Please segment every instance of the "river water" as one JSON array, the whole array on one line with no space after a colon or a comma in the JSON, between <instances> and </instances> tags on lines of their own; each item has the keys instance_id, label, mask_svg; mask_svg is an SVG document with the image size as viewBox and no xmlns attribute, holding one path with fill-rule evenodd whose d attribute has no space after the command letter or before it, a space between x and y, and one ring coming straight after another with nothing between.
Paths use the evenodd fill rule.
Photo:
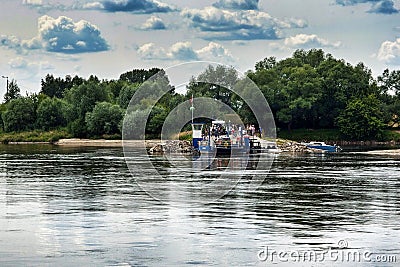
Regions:
<instances>
[{"instance_id":1,"label":"river water","mask_svg":"<svg viewBox=\"0 0 400 267\"><path fill-rule=\"evenodd\" d=\"M67 148L43 145L0 146L0 266L212 266L399 266L400 258L400 158L382 157L350 153L343 153L328 155L276 155L270 171L259 170L254 173L265 180L260 187L250 191L245 178L239 181L235 188L223 197L211 203L198 203L190 202L178 204L165 198L162 202L156 200L143 191L143 181L137 178L149 175L139 163L132 176L127 166L122 148ZM174 172L168 164L158 164L158 157L150 157L159 171ZM169 186L179 188L185 185L185 181L169 179ZM180 166L178 173L189 173L195 164ZM222 166L208 168L208 173L221 171ZM136 154L136 161L146 160L148 155ZM148 189L156 187L158 183L147 183ZM153 192L165 191L160 180L161 187ZM196 187L201 187L201 181L196 181Z\"/></svg>"}]
</instances>

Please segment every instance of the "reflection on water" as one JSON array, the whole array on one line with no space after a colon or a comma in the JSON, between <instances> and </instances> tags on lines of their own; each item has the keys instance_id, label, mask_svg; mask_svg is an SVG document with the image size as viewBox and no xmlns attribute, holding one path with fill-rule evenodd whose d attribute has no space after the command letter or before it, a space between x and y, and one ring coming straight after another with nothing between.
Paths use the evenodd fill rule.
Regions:
<instances>
[{"instance_id":1,"label":"reflection on water","mask_svg":"<svg viewBox=\"0 0 400 267\"><path fill-rule=\"evenodd\" d=\"M224 159L167 163L162 157L152 157L151 162L158 170L154 172L139 168L147 155L136 154L130 159L139 163L133 177L127 169L122 149L100 148L68 148L32 146L0 146L0 266L20 265L41 266L45 265L148 266L179 266L183 265L218 266L270 266L271 262L262 262L257 257L258 252L267 245L270 250L298 251L321 250L337 247L339 239L348 242L348 248L380 254L397 255L397 263L359 263L359 266L397 266L400 259L400 160L382 157L367 156L347 153L328 155L303 156L281 155L276 157L270 171L264 171L256 166L272 158L249 158L246 163L237 159L230 163ZM170 198L173 187L176 194L182 191L192 192L201 191L208 183L212 183L228 168L230 179L237 180L234 189L216 202L198 205L188 202L183 207L174 205L166 198L161 203L148 196L137 183L138 178L151 180L146 186L158 193L168 185ZM251 177L249 173L265 180L260 188L250 187ZM324 262L330 266L355 266L355 262ZM246 173L238 179L234 174L235 170L244 168ZM160 180L159 172L163 173L169 180ZM288 262L274 262L281 266L288 266ZM299 263L296 266L310 266L313 264ZM185 197L199 197L194 193ZM193 179L187 179L188 174L192 175Z\"/></svg>"}]
</instances>

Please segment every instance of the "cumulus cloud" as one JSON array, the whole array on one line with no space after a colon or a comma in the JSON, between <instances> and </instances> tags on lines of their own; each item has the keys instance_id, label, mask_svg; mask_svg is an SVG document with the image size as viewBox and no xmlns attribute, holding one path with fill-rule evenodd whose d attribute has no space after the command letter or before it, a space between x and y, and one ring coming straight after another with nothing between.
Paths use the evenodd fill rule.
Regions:
<instances>
[{"instance_id":1,"label":"cumulus cloud","mask_svg":"<svg viewBox=\"0 0 400 267\"><path fill-rule=\"evenodd\" d=\"M14 58L9 61L8 64L11 68L17 69L26 68L28 65L28 61L21 57L16 57L18 58Z\"/></svg>"},{"instance_id":2,"label":"cumulus cloud","mask_svg":"<svg viewBox=\"0 0 400 267\"><path fill-rule=\"evenodd\" d=\"M255 10L239 10L241 11L224 10L213 7L207 7L203 9L185 9L180 13L185 19L189 20L191 26L207 33L203 34L203 39L231 40L242 40L265 39L276 39L281 38L280 30L287 28L297 28L304 27L308 24L303 20L297 19L281 20L274 18L270 15L268 13Z\"/></svg>"},{"instance_id":3,"label":"cumulus cloud","mask_svg":"<svg viewBox=\"0 0 400 267\"><path fill-rule=\"evenodd\" d=\"M0 46L3 47L11 49L20 50L21 48L21 41L18 37L14 36L0 35Z\"/></svg>"},{"instance_id":4,"label":"cumulus cloud","mask_svg":"<svg viewBox=\"0 0 400 267\"><path fill-rule=\"evenodd\" d=\"M397 38L396 40L392 42L390 41L386 41L382 43L378 52L377 57L380 61L384 61L386 63L396 65L400 65L400 38Z\"/></svg>"},{"instance_id":5,"label":"cumulus cloud","mask_svg":"<svg viewBox=\"0 0 400 267\"><path fill-rule=\"evenodd\" d=\"M336 3L343 6L349 6L353 5L369 3L373 5L372 6L371 9L367 12L371 13L388 14L392 14L400 12L394 6L394 1L392 0L336 0Z\"/></svg>"},{"instance_id":6,"label":"cumulus cloud","mask_svg":"<svg viewBox=\"0 0 400 267\"><path fill-rule=\"evenodd\" d=\"M340 47L341 43L340 42L336 42L332 43L325 39L321 38L314 34L297 34L299 35L292 36L285 39L284 42L285 46L290 47L299 48L310 49L308 48L328 47L332 47L336 48Z\"/></svg>"},{"instance_id":7,"label":"cumulus cloud","mask_svg":"<svg viewBox=\"0 0 400 267\"><path fill-rule=\"evenodd\" d=\"M22 4L23 3L25 5L33 5L33 6L37 5L41 6L39 5L43 5L43 1L41 0L23 0Z\"/></svg>"},{"instance_id":8,"label":"cumulus cloud","mask_svg":"<svg viewBox=\"0 0 400 267\"><path fill-rule=\"evenodd\" d=\"M336 0L336 3L340 5L345 6L353 5L367 3L375 3L380 1L382 0Z\"/></svg>"},{"instance_id":9,"label":"cumulus cloud","mask_svg":"<svg viewBox=\"0 0 400 267\"><path fill-rule=\"evenodd\" d=\"M160 47L156 47L155 43L148 43L143 45L139 47L137 51L141 58L147 60L178 60L182 61L199 60L216 60L216 59L230 62L234 60L230 52L221 45L214 42L210 42L207 46L197 50L195 50L190 42L177 42L167 49Z\"/></svg>"},{"instance_id":10,"label":"cumulus cloud","mask_svg":"<svg viewBox=\"0 0 400 267\"><path fill-rule=\"evenodd\" d=\"M394 2L391 0L383 0L385 1L380 1L374 4L370 10L368 11L371 13L391 14L394 14L400 12L394 6Z\"/></svg>"},{"instance_id":11,"label":"cumulus cloud","mask_svg":"<svg viewBox=\"0 0 400 267\"><path fill-rule=\"evenodd\" d=\"M225 9L248 10L257 10L258 8L258 4L259 0L220 0L212 5L215 7Z\"/></svg>"},{"instance_id":12,"label":"cumulus cloud","mask_svg":"<svg viewBox=\"0 0 400 267\"><path fill-rule=\"evenodd\" d=\"M8 63L9 66L13 69L27 69L31 70L36 69L40 69L45 70L54 69L54 66L52 65L47 61L43 61L33 62L30 60L29 61L26 59L20 56L18 56L18 57L10 59Z\"/></svg>"},{"instance_id":13,"label":"cumulus cloud","mask_svg":"<svg viewBox=\"0 0 400 267\"><path fill-rule=\"evenodd\" d=\"M102 10L108 12L127 12L144 14L153 13L162 13L176 11L176 8L165 3L160 2L155 0L104 0L102 1L91 2L84 4L83 8L89 9L93 9Z\"/></svg>"},{"instance_id":14,"label":"cumulus cloud","mask_svg":"<svg viewBox=\"0 0 400 267\"><path fill-rule=\"evenodd\" d=\"M102 38L99 29L94 25L87 21L83 20L76 22L69 18L64 16L57 17L56 19L46 15L38 18L38 35L30 40L22 40L22 41L15 37L1 36L0 41L0 45L18 50L25 49L31 50L36 49L43 49L50 52L55 52L71 54L89 52L95 52L104 51L109 49L107 42Z\"/></svg>"},{"instance_id":15,"label":"cumulus cloud","mask_svg":"<svg viewBox=\"0 0 400 267\"><path fill-rule=\"evenodd\" d=\"M146 20L146 22L142 25L141 29L146 30L161 30L166 29L166 27L164 23L161 18L160 18L156 16L151 16L150 18Z\"/></svg>"},{"instance_id":16,"label":"cumulus cloud","mask_svg":"<svg viewBox=\"0 0 400 267\"><path fill-rule=\"evenodd\" d=\"M58 2L52 3L48 1L44 2L43 0L22 0L22 4L35 9L40 13L44 14L52 10L67 11L81 9L81 5L77 3L76 3L72 5L66 5L62 3Z\"/></svg>"},{"instance_id":17,"label":"cumulus cloud","mask_svg":"<svg viewBox=\"0 0 400 267\"><path fill-rule=\"evenodd\" d=\"M192 47L190 42L178 42L174 44L168 49L165 49L161 47L158 49L154 43L148 43L141 46L138 50L139 55L144 59L151 60L155 59L162 60L197 60L199 59L196 53Z\"/></svg>"},{"instance_id":18,"label":"cumulus cloud","mask_svg":"<svg viewBox=\"0 0 400 267\"><path fill-rule=\"evenodd\" d=\"M220 44L214 42L210 42L207 46L200 49L196 51L200 59L207 59L211 60L220 59L230 61L234 61L234 59L231 53Z\"/></svg>"}]
</instances>

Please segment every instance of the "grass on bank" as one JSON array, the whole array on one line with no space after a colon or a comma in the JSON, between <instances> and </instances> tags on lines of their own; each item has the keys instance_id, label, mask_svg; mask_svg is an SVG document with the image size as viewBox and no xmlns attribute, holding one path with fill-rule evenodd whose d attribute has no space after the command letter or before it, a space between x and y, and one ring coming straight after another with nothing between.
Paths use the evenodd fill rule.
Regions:
<instances>
[{"instance_id":1,"label":"grass on bank","mask_svg":"<svg viewBox=\"0 0 400 267\"><path fill-rule=\"evenodd\" d=\"M48 142L53 143L59 140L60 139L67 138L71 138L72 136L65 130L56 130L48 131L32 130L34 131L16 132L0 132L0 143L6 144L12 142Z\"/></svg>"},{"instance_id":2,"label":"grass on bank","mask_svg":"<svg viewBox=\"0 0 400 267\"><path fill-rule=\"evenodd\" d=\"M5 144L12 142L39 142L54 143L62 139L66 139L74 137L65 129L55 129L57 130L46 131L34 130L30 131L18 132L10 132L6 133L0 131L0 143ZM96 139L117 140L121 140L121 134L105 134L103 135L90 137L90 139Z\"/></svg>"}]
</instances>

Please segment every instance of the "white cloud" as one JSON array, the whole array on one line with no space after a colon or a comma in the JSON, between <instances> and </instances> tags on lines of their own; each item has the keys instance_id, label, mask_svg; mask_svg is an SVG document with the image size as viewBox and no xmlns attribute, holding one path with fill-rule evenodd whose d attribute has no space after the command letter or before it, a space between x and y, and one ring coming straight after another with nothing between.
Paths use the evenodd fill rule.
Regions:
<instances>
[{"instance_id":1,"label":"white cloud","mask_svg":"<svg viewBox=\"0 0 400 267\"><path fill-rule=\"evenodd\" d=\"M20 50L21 46L21 42L19 38L15 36L11 35L11 36L4 35L0 35L0 46L5 47L11 49Z\"/></svg>"},{"instance_id":2,"label":"white cloud","mask_svg":"<svg viewBox=\"0 0 400 267\"><path fill-rule=\"evenodd\" d=\"M336 0L336 3L343 6L350 6L359 4L370 3L372 6L370 10L367 12L372 13L385 14L387 15L399 13L399 10L395 8L395 4L393 0Z\"/></svg>"},{"instance_id":3,"label":"white cloud","mask_svg":"<svg viewBox=\"0 0 400 267\"><path fill-rule=\"evenodd\" d=\"M147 19L145 23L143 24L141 28L144 30L159 30L166 29L166 27L164 23L161 18L160 18L156 16L152 16L148 19Z\"/></svg>"},{"instance_id":4,"label":"white cloud","mask_svg":"<svg viewBox=\"0 0 400 267\"><path fill-rule=\"evenodd\" d=\"M42 69L52 69L55 67L47 61L32 61L20 56L18 56L18 57L10 59L8 63L8 64L11 68L16 69L33 68L31 67Z\"/></svg>"},{"instance_id":5,"label":"white cloud","mask_svg":"<svg viewBox=\"0 0 400 267\"><path fill-rule=\"evenodd\" d=\"M200 58L203 59L214 60L218 59L222 59L226 61L234 61L234 59L231 53L220 44L214 42L210 42L207 46L200 49L196 51Z\"/></svg>"},{"instance_id":6,"label":"white cloud","mask_svg":"<svg viewBox=\"0 0 400 267\"><path fill-rule=\"evenodd\" d=\"M87 21L83 20L76 22L69 18L64 16L55 18L45 15L38 19L38 35L28 40L21 40L14 36L8 36L4 35L0 36L0 45L9 48L14 49L20 53L22 50L43 49L50 52L71 53L69 54L79 53L104 51L109 49L106 41L101 36L99 29L94 25Z\"/></svg>"},{"instance_id":7,"label":"white cloud","mask_svg":"<svg viewBox=\"0 0 400 267\"><path fill-rule=\"evenodd\" d=\"M82 9L89 9L102 10L108 12L126 12L143 14L156 13L162 13L176 11L176 8L172 6L162 2L154 0L104 0L102 1L97 1L86 3L82 6Z\"/></svg>"},{"instance_id":8,"label":"white cloud","mask_svg":"<svg viewBox=\"0 0 400 267\"><path fill-rule=\"evenodd\" d=\"M184 9L180 14L189 21L191 26L205 32L203 39L236 40L272 39L279 39L282 35L280 31L281 29L292 28L299 28L306 27L307 23L303 20L299 19L289 19L281 20L273 17L269 14L265 12L254 10L242 10L236 11L219 9L214 7L206 7L203 9Z\"/></svg>"},{"instance_id":9,"label":"white cloud","mask_svg":"<svg viewBox=\"0 0 400 267\"><path fill-rule=\"evenodd\" d=\"M159 48L153 43L148 43L143 45L139 47L137 51L141 58L147 60L178 60L182 61L199 60L214 60L231 62L235 60L234 59L230 52L221 45L215 42L211 42L206 46L197 50L195 50L190 42L177 42L167 49L160 47Z\"/></svg>"},{"instance_id":10,"label":"white cloud","mask_svg":"<svg viewBox=\"0 0 400 267\"><path fill-rule=\"evenodd\" d=\"M137 52L142 58L143 59L149 60L156 59L168 59L167 53L166 52L164 48L157 48L155 44L153 43L146 43L138 48Z\"/></svg>"},{"instance_id":11,"label":"white cloud","mask_svg":"<svg viewBox=\"0 0 400 267\"><path fill-rule=\"evenodd\" d=\"M98 2L89 2L91 3L87 3L83 4L82 9L91 9L95 10L104 9L104 7L102 3Z\"/></svg>"},{"instance_id":12,"label":"white cloud","mask_svg":"<svg viewBox=\"0 0 400 267\"><path fill-rule=\"evenodd\" d=\"M14 58L9 61L8 64L11 68L15 69L19 69L24 68L28 66L28 60L27 62L24 58L20 57L16 57L18 58Z\"/></svg>"},{"instance_id":13,"label":"white cloud","mask_svg":"<svg viewBox=\"0 0 400 267\"><path fill-rule=\"evenodd\" d=\"M173 58L171 59L184 60L182 61L189 60L197 60L199 59L197 54L193 49L190 42L177 42L171 46L168 53L167 52L168 57Z\"/></svg>"},{"instance_id":14,"label":"white cloud","mask_svg":"<svg viewBox=\"0 0 400 267\"><path fill-rule=\"evenodd\" d=\"M99 29L94 25L87 21L83 20L76 22L69 18L64 16L55 18L45 15L38 18L38 35L28 40L21 40L15 36L0 35L0 46L6 47L15 50L21 54L25 50L42 49L51 52L56 52L72 54L76 53L93 52L104 51L109 49L107 42L102 38Z\"/></svg>"},{"instance_id":15,"label":"white cloud","mask_svg":"<svg viewBox=\"0 0 400 267\"><path fill-rule=\"evenodd\" d=\"M177 42L167 49L160 47L158 49L154 43L149 43L145 44L138 48L138 53L143 59L150 60L155 60L153 59L162 60L197 60L198 58L196 53L191 46L191 42Z\"/></svg>"},{"instance_id":16,"label":"white cloud","mask_svg":"<svg viewBox=\"0 0 400 267\"><path fill-rule=\"evenodd\" d=\"M212 5L218 8L236 9L239 10L254 10L258 9L258 4L259 0L218 0L217 2Z\"/></svg>"},{"instance_id":17,"label":"white cloud","mask_svg":"<svg viewBox=\"0 0 400 267\"><path fill-rule=\"evenodd\" d=\"M36 5L38 6L43 5L43 1L41 0L23 0L23 4L26 5L34 5L32 6Z\"/></svg>"},{"instance_id":18,"label":"white cloud","mask_svg":"<svg viewBox=\"0 0 400 267\"><path fill-rule=\"evenodd\" d=\"M341 42L331 42L325 39L321 38L314 34L309 35L307 34L300 34L293 36L289 37L284 40L284 45L290 47L298 48L302 48L306 49L309 48L328 47L332 47L337 48L341 46Z\"/></svg>"},{"instance_id":19,"label":"white cloud","mask_svg":"<svg viewBox=\"0 0 400 267\"><path fill-rule=\"evenodd\" d=\"M394 42L388 41L383 42L380 47L378 52L377 57L379 60L389 64L400 65L400 38L397 38Z\"/></svg>"}]
</instances>

